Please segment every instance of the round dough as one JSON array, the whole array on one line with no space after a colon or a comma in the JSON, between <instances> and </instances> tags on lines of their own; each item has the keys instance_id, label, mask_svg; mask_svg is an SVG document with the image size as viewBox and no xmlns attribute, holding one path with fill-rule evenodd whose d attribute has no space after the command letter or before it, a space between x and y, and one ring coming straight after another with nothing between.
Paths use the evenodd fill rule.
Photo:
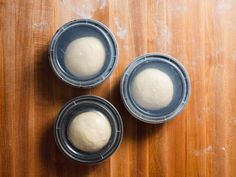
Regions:
<instances>
[{"instance_id":1,"label":"round dough","mask_svg":"<svg viewBox=\"0 0 236 177\"><path fill-rule=\"evenodd\" d=\"M77 148L83 151L88 152L95 152L101 150L108 142L111 136L111 131L112 133L111 126L109 121L105 116L105 115L100 112L96 111L87 111L89 112L84 112L76 116L72 121L69 126L68 131L68 137L71 143Z\"/></svg>"},{"instance_id":2,"label":"round dough","mask_svg":"<svg viewBox=\"0 0 236 177\"><path fill-rule=\"evenodd\" d=\"M97 74L103 68L105 61L105 49L102 43L98 38L92 37L82 37L71 42L68 46L65 52L65 64L68 70L74 75L82 79L85 79L93 76Z\"/></svg>"},{"instance_id":3,"label":"round dough","mask_svg":"<svg viewBox=\"0 0 236 177\"><path fill-rule=\"evenodd\" d=\"M172 100L174 89L173 83L170 77L165 73L157 69L151 68L147 68L142 71L135 76L132 82L131 87L131 94L135 102L141 107L150 110L156 110L164 108L165 107L169 105Z\"/></svg>"}]
</instances>

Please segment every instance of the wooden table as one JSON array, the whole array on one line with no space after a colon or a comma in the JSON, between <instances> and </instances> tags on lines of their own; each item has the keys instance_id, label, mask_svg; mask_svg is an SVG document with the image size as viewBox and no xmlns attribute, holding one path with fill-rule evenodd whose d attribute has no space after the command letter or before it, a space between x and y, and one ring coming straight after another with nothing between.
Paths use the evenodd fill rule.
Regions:
<instances>
[{"instance_id":1,"label":"wooden table","mask_svg":"<svg viewBox=\"0 0 236 177\"><path fill-rule=\"evenodd\" d=\"M0 127L0 177L7 177L227 177L236 177L236 31L236 0L230 0L79 0L0 0ZM186 108L176 119L160 125L149 125L136 120L127 112L122 103L119 93L119 80L125 68L136 57L147 52L160 52L169 54L179 59L187 69L191 78L192 91L190 100ZM118 41L120 53L118 66L110 78L101 85L93 89L83 90L73 88L66 85L57 79L50 68L47 56L48 45L53 34L64 22L83 17L98 19L109 27L114 33ZM88 166L79 165L65 158L55 145L52 131L53 123L58 112L63 103L76 96L90 94L102 96L112 102L120 112L124 121L125 131L122 145L110 159L98 165Z\"/></svg>"}]
</instances>

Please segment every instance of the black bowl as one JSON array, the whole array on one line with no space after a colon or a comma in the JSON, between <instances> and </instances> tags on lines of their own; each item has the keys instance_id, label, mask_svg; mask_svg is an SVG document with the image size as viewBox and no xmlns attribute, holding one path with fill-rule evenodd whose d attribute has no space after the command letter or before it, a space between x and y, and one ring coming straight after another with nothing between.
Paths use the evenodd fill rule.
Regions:
<instances>
[{"instance_id":1,"label":"black bowl","mask_svg":"<svg viewBox=\"0 0 236 177\"><path fill-rule=\"evenodd\" d=\"M59 148L65 155L79 163L87 164L91 164L98 163L105 160L113 154L116 150L120 144L122 139L123 133L123 124L120 115L116 109L111 103L104 99L100 97L94 96L81 96L75 98L71 100L63 106L57 117L54 128L54 134L55 140ZM108 119L111 125L112 130L112 134L110 139L106 146L97 152L91 153L85 152L78 149L72 145L67 136L67 132L68 126L71 121L76 116L81 113L90 110L94 110L99 111L105 115Z\"/></svg>"}]
</instances>

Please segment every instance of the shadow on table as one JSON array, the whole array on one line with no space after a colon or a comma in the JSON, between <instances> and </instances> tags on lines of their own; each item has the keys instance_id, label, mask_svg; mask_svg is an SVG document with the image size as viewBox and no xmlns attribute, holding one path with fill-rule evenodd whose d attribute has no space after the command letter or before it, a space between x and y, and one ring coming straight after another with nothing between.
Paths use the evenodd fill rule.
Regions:
<instances>
[{"instance_id":1,"label":"shadow on table","mask_svg":"<svg viewBox=\"0 0 236 177\"><path fill-rule=\"evenodd\" d=\"M162 129L164 124L158 124L152 125L154 124L148 124L138 120L129 113L123 103L120 92L120 84L118 81L112 88L111 93L112 93L111 97L111 101L118 110L122 118L124 126L124 139L135 144L142 143L142 142L147 140L151 137L158 134Z\"/></svg>"},{"instance_id":2,"label":"shadow on table","mask_svg":"<svg viewBox=\"0 0 236 177\"><path fill-rule=\"evenodd\" d=\"M82 165L75 162L66 157L59 149L56 144L53 135L53 124L52 124L47 127L43 133L41 140L40 147L40 157L42 165L51 174L62 177L65 176L72 177L76 177L80 176L81 177L85 177L87 176L96 169L99 165Z\"/></svg>"},{"instance_id":3,"label":"shadow on table","mask_svg":"<svg viewBox=\"0 0 236 177\"><path fill-rule=\"evenodd\" d=\"M36 52L37 61L34 66L34 90L35 104L37 105L36 110L37 117L43 117L41 122L39 122L39 126L43 127L40 133L37 137L40 138L40 145L38 153L41 165L45 171L41 172L45 176L49 175L64 177L62 176L71 177L76 176L85 177L97 168L98 165L93 165L87 166L79 164L71 160L64 155L60 151L56 145L53 135L53 123L56 119L55 115L59 112L61 106L72 98L81 95L85 94L89 94L89 90L80 89L71 87L72 86L67 85L57 78L50 67L47 48L43 49L45 50L39 49Z\"/></svg>"},{"instance_id":4,"label":"shadow on table","mask_svg":"<svg viewBox=\"0 0 236 177\"><path fill-rule=\"evenodd\" d=\"M35 65L35 84L35 98L40 105L42 109L37 111L44 111L47 113L42 113L42 115L46 115L46 120L42 120L42 124L44 128L40 138L40 145L39 156L41 164L46 169L45 175L49 173L59 177L67 176L71 177L76 176L85 177L98 168L104 167L106 162L96 165L90 165L90 166L78 164L64 156L62 152L58 148L55 143L53 135L53 123L55 119L52 115L58 112L63 103L67 102L67 101L76 96L87 94L89 94L90 90L80 89L69 86L64 83L57 78L50 67L46 48L45 50L38 51L38 59ZM119 111L123 120L124 126L124 142L130 142L135 145L138 145L144 141L148 140L149 137L158 134L159 131L161 131L163 125L152 125L141 122L136 119L130 115L124 106L121 99L120 95L119 82L115 82L110 93L109 99Z\"/></svg>"},{"instance_id":5,"label":"shadow on table","mask_svg":"<svg viewBox=\"0 0 236 177\"><path fill-rule=\"evenodd\" d=\"M40 100L48 101L50 102L54 101L57 102L64 103L68 101L72 98L78 96L86 94L89 94L90 89L84 89L76 88L66 84L58 78L57 77L54 73L50 66L49 60L48 57L48 50L46 47L44 50L40 50L36 51L37 62L35 65L35 74L34 78L35 84L34 82L35 88L35 95L39 97Z\"/></svg>"}]
</instances>

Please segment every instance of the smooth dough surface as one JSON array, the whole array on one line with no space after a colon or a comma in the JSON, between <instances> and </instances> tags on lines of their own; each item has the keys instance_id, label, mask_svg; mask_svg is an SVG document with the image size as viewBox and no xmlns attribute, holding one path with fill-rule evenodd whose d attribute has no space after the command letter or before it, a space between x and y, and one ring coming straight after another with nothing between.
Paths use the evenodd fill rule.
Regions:
<instances>
[{"instance_id":1,"label":"smooth dough surface","mask_svg":"<svg viewBox=\"0 0 236 177\"><path fill-rule=\"evenodd\" d=\"M165 107L169 105L172 100L174 89L173 83L170 77L165 73L157 69L152 68L148 68L143 70L135 76L131 84L131 95L136 103L141 107L150 110L156 110L164 108Z\"/></svg>"},{"instance_id":2,"label":"smooth dough surface","mask_svg":"<svg viewBox=\"0 0 236 177\"><path fill-rule=\"evenodd\" d=\"M102 43L98 38L94 37L82 37L71 42L68 46L65 52L65 64L68 70L74 75L80 78L85 79L93 76L97 74L101 70L104 65L105 61L105 49Z\"/></svg>"},{"instance_id":3,"label":"smooth dough surface","mask_svg":"<svg viewBox=\"0 0 236 177\"><path fill-rule=\"evenodd\" d=\"M107 119L105 115L98 111L87 111L89 112L84 112L76 116L71 122L68 129L68 137L71 143L77 148L83 151L88 152L95 152L101 150L108 142L111 136L111 132L112 132L110 123L108 119Z\"/></svg>"}]
</instances>

